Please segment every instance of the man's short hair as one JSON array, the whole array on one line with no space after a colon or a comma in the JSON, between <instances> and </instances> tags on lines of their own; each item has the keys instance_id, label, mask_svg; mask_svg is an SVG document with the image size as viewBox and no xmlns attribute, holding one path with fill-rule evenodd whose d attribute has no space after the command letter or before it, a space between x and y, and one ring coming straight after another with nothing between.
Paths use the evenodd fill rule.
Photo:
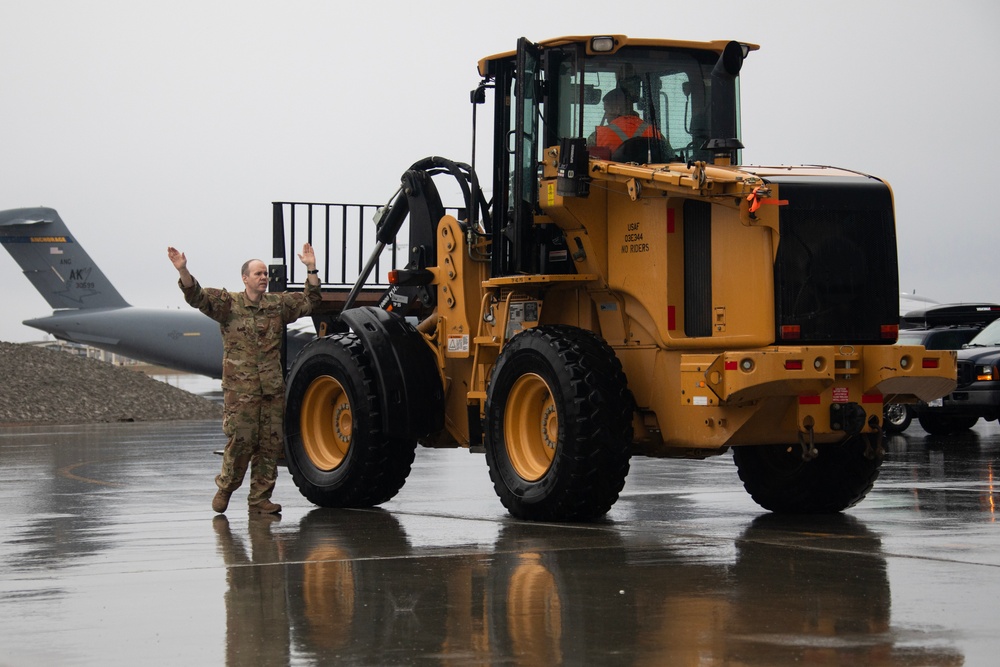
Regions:
<instances>
[{"instance_id":1,"label":"man's short hair","mask_svg":"<svg viewBox=\"0 0 1000 667\"><path fill-rule=\"evenodd\" d=\"M254 262L259 262L263 263L263 261L258 259L249 259L242 265L241 270L241 276L249 276L249 266Z\"/></svg>"}]
</instances>

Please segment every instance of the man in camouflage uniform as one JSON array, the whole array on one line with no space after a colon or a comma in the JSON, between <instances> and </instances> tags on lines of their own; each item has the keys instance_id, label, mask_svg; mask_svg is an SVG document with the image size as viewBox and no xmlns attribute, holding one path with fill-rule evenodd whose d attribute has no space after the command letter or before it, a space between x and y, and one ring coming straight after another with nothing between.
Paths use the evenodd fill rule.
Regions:
<instances>
[{"instance_id":1,"label":"man in camouflage uniform","mask_svg":"<svg viewBox=\"0 0 1000 667\"><path fill-rule=\"evenodd\" d=\"M285 388L280 356L284 326L310 313L321 300L320 286L313 248L307 242L298 257L308 270L304 293L267 293L268 271L262 260L249 260L242 267L243 292L231 293L223 289L202 288L188 271L186 256L171 246L167 254L180 275L179 284L188 303L219 323L223 340L223 373L224 413L223 428L228 440L224 451L221 474L216 477L217 491L211 506L218 513L225 513L231 495L242 483L249 465L251 472L249 510L256 513L279 513L282 507L270 501L277 474L277 460L283 448L283 406Z\"/></svg>"}]
</instances>

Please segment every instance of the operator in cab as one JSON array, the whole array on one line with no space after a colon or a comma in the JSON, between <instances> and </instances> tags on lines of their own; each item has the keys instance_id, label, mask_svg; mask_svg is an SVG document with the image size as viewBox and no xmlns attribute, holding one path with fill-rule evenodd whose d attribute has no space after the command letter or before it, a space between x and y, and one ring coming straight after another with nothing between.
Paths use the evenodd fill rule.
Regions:
<instances>
[{"instance_id":1,"label":"operator in cab","mask_svg":"<svg viewBox=\"0 0 1000 667\"><path fill-rule=\"evenodd\" d=\"M643 137L648 138L659 137L652 123L643 120L635 111L633 101L627 92L620 88L614 88L603 97L604 113L604 118L607 124L598 126L590 138L588 144L599 149L593 153L606 152L608 157L628 139L635 137Z\"/></svg>"}]
</instances>

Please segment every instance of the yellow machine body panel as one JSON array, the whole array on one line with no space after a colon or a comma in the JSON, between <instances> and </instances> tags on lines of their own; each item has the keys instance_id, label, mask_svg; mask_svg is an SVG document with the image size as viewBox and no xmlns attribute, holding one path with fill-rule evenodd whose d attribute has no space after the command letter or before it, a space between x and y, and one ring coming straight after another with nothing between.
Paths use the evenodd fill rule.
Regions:
<instances>
[{"instance_id":1,"label":"yellow machine body panel","mask_svg":"<svg viewBox=\"0 0 1000 667\"><path fill-rule=\"evenodd\" d=\"M762 182L755 172L730 167L706 167L698 188L683 184L691 169L685 165L649 167L593 162L590 198L559 197L554 173L559 151L554 147L540 186L541 223L558 225L576 252L578 275L524 276L484 281L479 334L473 337L473 347L481 347L472 388L456 404L485 400L490 365L511 335L522 329L503 324L511 302L537 301L539 318L524 325L567 324L597 331L614 350L623 367L636 403L634 452L654 456L702 456L722 452L729 446L785 443L794 444L806 437L819 444L845 438L838 407L849 404L860 406L861 433L872 433L880 429L883 401L928 400L950 390L955 378L955 353L891 345L775 345L774 262L780 240L776 218L780 200L779 187L768 188L770 202L751 215L749 197ZM710 270L702 272L710 281L709 327L696 336L686 333L685 229L696 229L685 220L700 215L699 226L711 225ZM808 175L843 178L847 172L809 168ZM459 267L475 271L472 264L456 255ZM456 436L467 443L468 433L463 427Z\"/></svg>"}]
</instances>

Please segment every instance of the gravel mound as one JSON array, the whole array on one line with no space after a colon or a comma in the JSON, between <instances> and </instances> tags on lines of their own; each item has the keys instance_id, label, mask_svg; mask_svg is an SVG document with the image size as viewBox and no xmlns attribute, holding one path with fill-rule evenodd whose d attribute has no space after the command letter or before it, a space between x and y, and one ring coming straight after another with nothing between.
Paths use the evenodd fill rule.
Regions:
<instances>
[{"instance_id":1,"label":"gravel mound","mask_svg":"<svg viewBox=\"0 0 1000 667\"><path fill-rule=\"evenodd\" d=\"M142 421L222 419L222 406L207 399L148 377L144 373L105 362L29 345L0 342L0 424L49 423L73 424Z\"/></svg>"}]
</instances>

